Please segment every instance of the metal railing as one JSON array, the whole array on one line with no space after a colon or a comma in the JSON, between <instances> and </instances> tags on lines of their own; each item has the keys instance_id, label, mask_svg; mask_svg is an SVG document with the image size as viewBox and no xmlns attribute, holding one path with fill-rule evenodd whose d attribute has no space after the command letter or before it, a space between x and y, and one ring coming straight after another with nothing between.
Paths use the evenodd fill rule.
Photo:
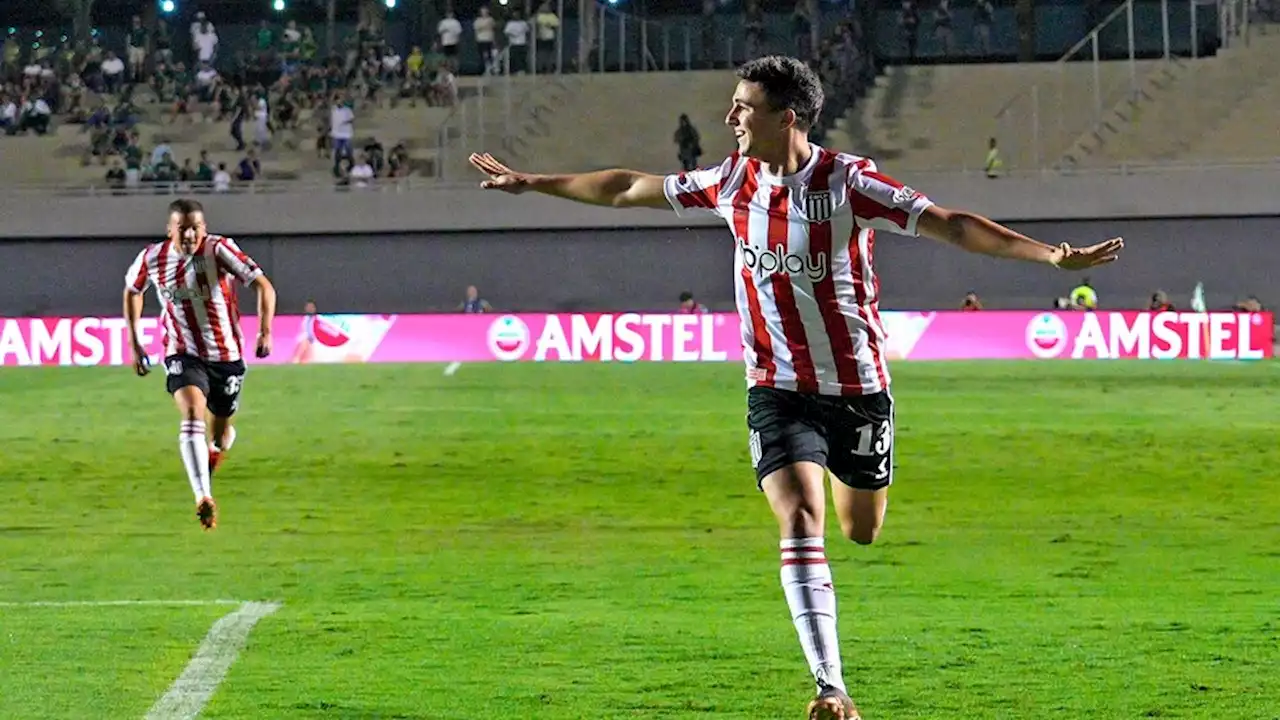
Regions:
<instances>
[{"instance_id":1,"label":"metal railing","mask_svg":"<svg viewBox=\"0 0 1280 720\"><path fill-rule=\"evenodd\" d=\"M1148 72L1178 57L1199 58L1203 39L1198 17L1199 0L1161 0L1159 8L1160 46L1139 48L1139 37L1135 30L1135 0L1126 0L1053 63L1052 79L1035 82L1013 94L993 116L1005 165L1010 169L1040 169L1057 166L1077 142L1103 125L1109 113L1126 101L1137 101ZM1218 0L1222 48L1248 42L1248 0ZM1187 35L1181 39L1174 34L1174 25L1185 26ZM1142 68L1143 56L1153 61L1152 67Z\"/></svg>"}]
</instances>

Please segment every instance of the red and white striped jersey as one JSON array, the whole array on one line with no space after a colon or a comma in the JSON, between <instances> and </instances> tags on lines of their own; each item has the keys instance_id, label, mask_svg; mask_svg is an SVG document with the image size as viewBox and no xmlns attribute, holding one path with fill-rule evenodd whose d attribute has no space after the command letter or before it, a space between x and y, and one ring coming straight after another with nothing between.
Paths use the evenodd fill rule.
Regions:
<instances>
[{"instance_id":1,"label":"red and white striped jersey","mask_svg":"<svg viewBox=\"0 0 1280 720\"><path fill-rule=\"evenodd\" d=\"M243 343L233 279L247 286L263 273L259 266L229 238L208 234L200 248L192 256L186 256L174 242L167 240L147 246L137 257L127 272L125 280L128 291L141 294L154 285L163 307L161 314L164 338L165 355L190 354L207 361L232 362L242 359Z\"/></svg>"},{"instance_id":2,"label":"red and white striped jersey","mask_svg":"<svg viewBox=\"0 0 1280 720\"><path fill-rule=\"evenodd\" d=\"M933 203L921 194L880 173L872 160L811 145L813 153L806 165L793 175L780 177L767 172L759 160L734 154L717 167L669 175L664 179L664 191L673 208L682 218L710 212L726 220L735 237L735 289L749 386L759 385L822 395L867 395L889 389L890 377L886 361L886 332L878 311L879 283L873 260L876 229L915 236L918 217Z\"/></svg>"}]
</instances>

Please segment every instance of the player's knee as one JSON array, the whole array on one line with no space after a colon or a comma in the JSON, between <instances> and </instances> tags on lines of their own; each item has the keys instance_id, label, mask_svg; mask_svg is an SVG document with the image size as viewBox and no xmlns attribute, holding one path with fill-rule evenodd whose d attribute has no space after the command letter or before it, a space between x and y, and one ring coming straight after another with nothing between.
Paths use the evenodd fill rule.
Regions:
<instances>
[{"instance_id":1,"label":"player's knee","mask_svg":"<svg viewBox=\"0 0 1280 720\"><path fill-rule=\"evenodd\" d=\"M864 522L854 521L841 522L843 535L848 539L860 545L870 545L877 539L881 529L881 523L874 521L868 521Z\"/></svg>"},{"instance_id":2,"label":"player's knee","mask_svg":"<svg viewBox=\"0 0 1280 720\"><path fill-rule=\"evenodd\" d=\"M801 501L782 509L777 513L780 527L784 534L789 537L812 537L821 535L822 527L822 517L821 510Z\"/></svg>"}]
</instances>

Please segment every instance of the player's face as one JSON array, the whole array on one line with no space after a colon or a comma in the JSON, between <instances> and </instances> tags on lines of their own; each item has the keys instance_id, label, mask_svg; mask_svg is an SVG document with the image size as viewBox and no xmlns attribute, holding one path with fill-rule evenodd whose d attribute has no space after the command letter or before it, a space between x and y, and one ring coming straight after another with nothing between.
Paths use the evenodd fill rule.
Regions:
<instances>
[{"instance_id":1,"label":"player's face","mask_svg":"<svg viewBox=\"0 0 1280 720\"><path fill-rule=\"evenodd\" d=\"M733 95L732 106L725 120L737 139L739 152L749 157L758 157L772 153L782 142L785 120L783 116L786 111L779 112L769 109L763 88L758 84L745 81L739 82Z\"/></svg>"},{"instance_id":2,"label":"player's face","mask_svg":"<svg viewBox=\"0 0 1280 720\"><path fill-rule=\"evenodd\" d=\"M173 212L170 217L168 232L170 239L187 255L194 254L199 248L206 234L205 220L202 212L183 213Z\"/></svg>"}]
</instances>

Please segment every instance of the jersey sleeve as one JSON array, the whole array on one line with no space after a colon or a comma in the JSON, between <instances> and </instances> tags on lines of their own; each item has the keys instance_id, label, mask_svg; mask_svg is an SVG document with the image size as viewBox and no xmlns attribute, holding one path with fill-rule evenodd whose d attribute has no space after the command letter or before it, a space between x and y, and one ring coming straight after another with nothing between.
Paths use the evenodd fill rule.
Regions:
<instances>
[{"instance_id":1,"label":"jersey sleeve","mask_svg":"<svg viewBox=\"0 0 1280 720\"><path fill-rule=\"evenodd\" d=\"M850 174L848 185L850 204L858 226L866 229L881 230L912 236L918 235L916 227L920 215L934 203L929 198L896 180L877 171L874 164L870 164Z\"/></svg>"},{"instance_id":2,"label":"jersey sleeve","mask_svg":"<svg viewBox=\"0 0 1280 720\"><path fill-rule=\"evenodd\" d=\"M125 273L125 286L127 291L136 294L144 294L152 282L147 269L146 260L148 249L144 249L138 255Z\"/></svg>"},{"instance_id":3,"label":"jersey sleeve","mask_svg":"<svg viewBox=\"0 0 1280 720\"><path fill-rule=\"evenodd\" d=\"M723 217L723 211L720 206L720 191L722 186L732 172L734 158L730 157L718 166L665 175L663 188L665 196L679 217L695 217L705 213Z\"/></svg>"},{"instance_id":4,"label":"jersey sleeve","mask_svg":"<svg viewBox=\"0 0 1280 720\"><path fill-rule=\"evenodd\" d=\"M264 273L255 261L240 249L231 238L221 238L215 248L215 255L220 270L233 276L243 284L247 286Z\"/></svg>"}]
</instances>

